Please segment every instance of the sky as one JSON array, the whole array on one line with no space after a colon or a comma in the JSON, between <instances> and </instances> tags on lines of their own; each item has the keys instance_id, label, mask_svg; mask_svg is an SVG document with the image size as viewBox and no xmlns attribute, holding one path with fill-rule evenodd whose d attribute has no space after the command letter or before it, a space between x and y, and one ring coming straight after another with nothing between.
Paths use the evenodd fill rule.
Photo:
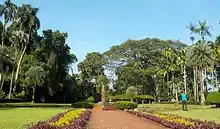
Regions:
<instances>
[{"instance_id":1,"label":"sky","mask_svg":"<svg viewBox=\"0 0 220 129\"><path fill-rule=\"evenodd\" d=\"M175 40L179 40L187 44L190 44L189 35L189 31L186 26L191 22L196 23L200 20L207 20L208 24L212 26L212 39L214 40L217 35L220 34L220 25L218 24L220 19L220 7L219 9L220 1L218 0L13 0L11 1L19 5L23 3L30 4L34 7L38 7L40 9L38 15L41 21L41 27L40 31L47 29L59 30L63 32L67 32L68 34L67 44L71 47L71 51L76 55L79 61L83 61L87 53L92 52L103 52L107 50L113 45L117 45L129 39L142 39L148 37ZM77 62L74 66L74 72L77 72ZM1 4L3 0L0 0Z\"/></svg>"}]
</instances>

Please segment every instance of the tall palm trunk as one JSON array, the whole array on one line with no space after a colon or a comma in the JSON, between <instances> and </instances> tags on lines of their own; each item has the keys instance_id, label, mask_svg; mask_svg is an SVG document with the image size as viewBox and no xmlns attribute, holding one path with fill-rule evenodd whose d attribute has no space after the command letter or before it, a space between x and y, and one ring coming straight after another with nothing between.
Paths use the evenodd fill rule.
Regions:
<instances>
[{"instance_id":1,"label":"tall palm trunk","mask_svg":"<svg viewBox=\"0 0 220 129\"><path fill-rule=\"evenodd\" d=\"M26 44L21 54L18 62L16 71L15 76L15 82L13 90L13 95L15 93L16 89L18 76L20 68L21 62L22 60L27 47L27 46Z\"/></svg>"},{"instance_id":2,"label":"tall palm trunk","mask_svg":"<svg viewBox=\"0 0 220 129\"><path fill-rule=\"evenodd\" d=\"M6 76L3 76L2 82L1 83L0 90L4 89L3 88L4 83Z\"/></svg>"},{"instance_id":3,"label":"tall palm trunk","mask_svg":"<svg viewBox=\"0 0 220 129\"><path fill-rule=\"evenodd\" d=\"M197 68L196 69L196 75L195 73L196 79L196 92L197 96L196 94L198 103L200 99L199 98L199 84L198 86L199 79L199 75L198 77L199 73L199 72Z\"/></svg>"},{"instance_id":4,"label":"tall palm trunk","mask_svg":"<svg viewBox=\"0 0 220 129\"><path fill-rule=\"evenodd\" d=\"M187 92L186 79L186 68L184 64L184 72L183 70L184 74L184 85L185 95Z\"/></svg>"},{"instance_id":5,"label":"tall palm trunk","mask_svg":"<svg viewBox=\"0 0 220 129\"><path fill-rule=\"evenodd\" d=\"M2 48L4 45L5 32L7 24L6 19L5 22L3 26L2 39Z\"/></svg>"},{"instance_id":6,"label":"tall palm trunk","mask_svg":"<svg viewBox=\"0 0 220 129\"><path fill-rule=\"evenodd\" d=\"M193 68L193 85L194 97L194 101L197 101L197 88L196 83L197 85L196 80L196 70L197 69Z\"/></svg>"},{"instance_id":7,"label":"tall palm trunk","mask_svg":"<svg viewBox=\"0 0 220 129\"><path fill-rule=\"evenodd\" d=\"M177 86L175 91L177 92L175 92L176 98L176 102L178 102L178 89Z\"/></svg>"},{"instance_id":8,"label":"tall palm trunk","mask_svg":"<svg viewBox=\"0 0 220 129\"><path fill-rule=\"evenodd\" d=\"M101 96L101 101L103 105L105 101L105 88L103 84L102 83Z\"/></svg>"},{"instance_id":9,"label":"tall palm trunk","mask_svg":"<svg viewBox=\"0 0 220 129\"><path fill-rule=\"evenodd\" d=\"M211 77L212 83L211 84L213 89L214 89L216 82L215 84L213 83L214 79L214 71L213 69L211 73Z\"/></svg>"},{"instance_id":10,"label":"tall palm trunk","mask_svg":"<svg viewBox=\"0 0 220 129\"><path fill-rule=\"evenodd\" d=\"M2 73L0 71L0 83L2 79Z\"/></svg>"},{"instance_id":11,"label":"tall palm trunk","mask_svg":"<svg viewBox=\"0 0 220 129\"><path fill-rule=\"evenodd\" d=\"M215 82L216 90L219 91L218 78L216 70L215 72Z\"/></svg>"},{"instance_id":12,"label":"tall palm trunk","mask_svg":"<svg viewBox=\"0 0 220 129\"><path fill-rule=\"evenodd\" d=\"M35 94L36 82L33 88L32 89L32 93L33 91L32 96L32 103L34 103L35 98Z\"/></svg>"},{"instance_id":13,"label":"tall palm trunk","mask_svg":"<svg viewBox=\"0 0 220 129\"><path fill-rule=\"evenodd\" d=\"M15 69L14 66L11 74L11 78L9 92L8 97L10 100L12 91L14 76L14 71Z\"/></svg>"},{"instance_id":14,"label":"tall palm trunk","mask_svg":"<svg viewBox=\"0 0 220 129\"><path fill-rule=\"evenodd\" d=\"M203 69L201 69L199 70L200 82L200 97L201 101L200 99L201 105L204 105L205 100L204 91L204 84L203 73Z\"/></svg>"}]
</instances>

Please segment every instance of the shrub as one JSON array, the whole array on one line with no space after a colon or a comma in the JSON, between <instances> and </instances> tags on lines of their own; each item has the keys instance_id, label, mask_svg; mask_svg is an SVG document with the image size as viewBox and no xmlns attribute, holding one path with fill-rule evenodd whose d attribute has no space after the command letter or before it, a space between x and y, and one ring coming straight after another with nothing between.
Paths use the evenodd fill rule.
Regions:
<instances>
[{"instance_id":1,"label":"shrub","mask_svg":"<svg viewBox=\"0 0 220 129\"><path fill-rule=\"evenodd\" d=\"M90 102L94 103L95 102L95 98L93 96L89 96L91 97L87 98L87 102Z\"/></svg>"},{"instance_id":2,"label":"shrub","mask_svg":"<svg viewBox=\"0 0 220 129\"><path fill-rule=\"evenodd\" d=\"M214 92L210 93L207 97L207 101L208 103L216 105L216 107L220 107L220 93L218 92Z\"/></svg>"},{"instance_id":3,"label":"shrub","mask_svg":"<svg viewBox=\"0 0 220 129\"><path fill-rule=\"evenodd\" d=\"M131 95L127 94L121 94L123 95L109 96L109 100L110 98L112 102L121 101L130 101L131 99ZM150 99L150 101L153 100L153 97L150 95L133 95L132 97L135 101L137 98L138 102L142 102L140 101L145 100L149 101Z\"/></svg>"},{"instance_id":4,"label":"shrub","mask_svg":"<svg viewBox=\"0 0 220 129\"><path fill-rule=\"evenodd\" d=\"M138 104L133 102L127 101L119 101L114 103L113 102L113 106L118 109L122 110L127 109L132 109L137 108Z\"/></svg>"},{"instance_id":5,"label":"shrub","mask_svg":"<svg viewBox=\"0 0 220 129\"><path fill-rule=\"evenodd\" d=\"M1 90L0 91L0 99L5 97L5 92Z\"/></svg>"},{"instance_id":6,"label":"shrub","mask_svg":"<svg viewBox=\"0 0 220 129\"><path fill-rule=\"evenodd\" d=\"M15 95L15 98L23 100L25 100L25 91L22 91L22 92Z\"/></svg>"},{"instance_id":7,"label":"shrub","mask_svg":"<svg viewBox=\"0 0 220 129\"><path fill-rule=\"evenodd\" d=\"M75 102L77 103L73 103L72 106L74 108L93 108L94 104L87 102Z\"/></svg>"}]
</instances>

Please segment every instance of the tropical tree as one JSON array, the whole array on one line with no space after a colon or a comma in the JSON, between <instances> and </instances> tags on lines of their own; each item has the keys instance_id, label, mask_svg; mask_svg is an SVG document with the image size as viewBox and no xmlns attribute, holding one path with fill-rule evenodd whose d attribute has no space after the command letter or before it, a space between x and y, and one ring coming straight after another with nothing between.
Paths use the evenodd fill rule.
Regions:
<instances>
[{"instance_id":1,"label":"tropical tree","mask_svg":"<svg viewBox=\"0 0 220 129\"><path fill-rule=\"evenodd\" d=\"M200 94L200 98L201 104L204 104L205 100L204 91L204 80L203 73L206 68L213 65L214 57L213 51L209 45L204 43L201 43L191 46L187 52L187 57L190 65L196 67L199 71L198 70L199 74Z\"/></svg>"},{"instance_id":2,"label":"tropical tree","mask_svg":"<svg viewBox=\"0 0 220 129\"><path fill-rule=\"evenodd\" d=\"M138 89L137 88L133 86L129 86L126 90L126 94L130 96L131 97L131 101L133 101L134 94L135 95L139 94L138 93Z\"/></svg>"},{"instance_id":3,"label":"tropical tree","mask_svg":"<svg viewBox=\"0 0 220 129\"><path fill-rule=\"evenodd\" d=\"M31 66L25 74L25 82L31 89L32 87L32 102L34 102L35 98L35 91L37 86L42 86L44 82L46 76L46 72L44 70L41 66Z\"/></svg>"},{"instance_id":4,"label":"tropical tree","mask_svg":"<svg viewBox=\"0 0 220 129\"><path fill-rule=\"evenodd\" d=\"M1 42L2 40L2 47L4 44L4 39L6 35L5 34L7 25L9 22L14 20L16 16L17 8L17 7L13 2L12 4L11 0L6 0L4 4L5 5L1 5L0 3L0 17L4 17L4 21L3 28L2 37Z\"/></svg>"}]
</instances>

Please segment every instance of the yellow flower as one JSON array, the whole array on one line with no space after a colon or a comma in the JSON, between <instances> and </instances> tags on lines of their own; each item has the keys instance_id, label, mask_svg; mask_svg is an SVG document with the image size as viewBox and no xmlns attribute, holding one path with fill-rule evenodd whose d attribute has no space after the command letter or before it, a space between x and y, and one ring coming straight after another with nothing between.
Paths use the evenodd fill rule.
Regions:
<instances>
[{"instance_id":1,"label":"yellow flower","mask_svg":"<svg viewBox=\"0 0 220 129\"><path fill-rule=\"evenodd\" d=\"M72 110L68 112L62 117L57 121L54 123L50 123L51 125L60 126L69 125L71 121L73 121L75 119L79 118L82 112L83 114L83 112L87 110L85 109L75 109L73 110Z\"/></svg>"}]
</instances>

